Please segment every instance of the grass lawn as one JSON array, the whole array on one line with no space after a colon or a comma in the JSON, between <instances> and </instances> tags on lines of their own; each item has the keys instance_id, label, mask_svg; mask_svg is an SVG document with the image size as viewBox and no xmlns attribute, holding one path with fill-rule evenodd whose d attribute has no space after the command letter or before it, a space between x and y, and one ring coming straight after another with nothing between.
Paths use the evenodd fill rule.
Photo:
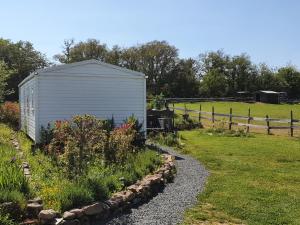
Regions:
<instances>
[{"instance_id":1,"label":"grass lawn","mask_svg":"<svg viewBox=\"0 0 300 225\"><path fill-rule=\"evenodd\" d=\"M228 137L209 134L204 130L180 131L184 145L182 151L190 154L203 163L210 173L204 192L200 194L198 204L186 212L184 224L219 224L223 222L229 224L270 225L280 225L285 224L296 225L300 225L300 140L295 138L272 136L257 134L252 137Z\"/></svg>"},{"instance_id":2,"label":"grass lawn","mask_svg":"<svg viewBox=\"0 0 300 225\"><path fill-rule=\"evenodd\" d=\"M290 111L293 110L294 119L300 119L300 104L277 104L253 103L231 102L203 102L201 103L180 103L176 104L175 106L184 108L184 104L189 109L199 110L200 104L202 107L202 111L211 112L212 110L212 106L214 106L215 112L218 113L229 114L230 108L232 108L234 115L244 116L248 116L248 109L251 108L251 117L261 117L265 118L268 113L269 118L273 118L290 119ZM271 133L278 135L285 136L290 136L290 131L286 129L272 129ZM216 116L215 118L217 122L216 123L217 126L223 126L228 127L228 124L225 124L221 121L227 121L230 119L228 117ZM265 133L267 132L265 128L255 128L251 127L249 132L261 133ZM270 122L270 126L289 126L289 123L284 123ZM202 124L206 127L211 127L212 124L210 120L202 119ZM251 124L261 125L266 126L266 121L251 121ZM233 122L247 123L247 120L237 118L233 118ZM198 120L198 113L190 112L189 113L194 120ZM300 129L294 129L294 137L300 137ZM241 126L232 126L240 129L246 128ZM300 126L300 123L293 123L297 126ZM202 115L210 118L210 115Z\"/></svg>"},{"instance_id":3,"label":"grass lawn","mask_svg":"<svg viewBox=\"0 0 300 225\"><path fill-rule=\"evenodd\" d=\"M202 111L212 112L212 105L215 109L215 112L220 113L224 113L228 114L231 107L233 110L233 114L238 115L247 116L249 107L251 110L251 115L257 117L264 117L268 114L272 118L290 118L290 111L293 110L295 120L296 119L300 119L300 104L276 104L254 103L230 102L204 102L200 103L187 103L186 105L188 109L192 109L199 110L199 106L201 103ZM175 105L179 107L184 107L184 103L179 103Z\"/></svg>"}]
</instances>

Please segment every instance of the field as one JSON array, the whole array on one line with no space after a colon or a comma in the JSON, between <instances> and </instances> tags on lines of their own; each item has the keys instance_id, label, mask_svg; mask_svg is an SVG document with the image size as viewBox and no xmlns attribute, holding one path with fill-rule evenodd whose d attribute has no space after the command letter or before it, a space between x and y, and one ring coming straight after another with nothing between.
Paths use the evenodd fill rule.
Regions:
<instances>
[{"instance_id":1,"label":"field","mask_svg":"<svg viewBox=\"0 0 300 225\"><path fill-rule=\"evenodd\" d=\"M210 173L204 192L200 194L198 204L186 212L184 224L238 224L261 225L280 225L285 224L296 225L300 223L300 140L296 138L283 137L270 135L256 134L249 137L231 137L210 133L206 130L202 130L184 131L180 132L184 146L182 151L191 155L203 163ZM283 112L275 112L277 116L284 115ZM258 113L263 113L258 109Z\"/></svg>"},{"instance_id":2,"label":"field","mask_svg":"<svg viewBox=\"0 0 300 225\"><path fill-rule=\"evenodd\" d=\"M199 110L200 104L203 112L212 112L212 107L214 106L215 113L229 114L231 108L233 109L232 114L240 116L248 116L248 109L250 108L252 117L260 117L265 118L268 114L269 118L282 119L290 119L290 115L291 109L293 112L293 119L300 119L300 104L275 104L253 103L231 102L203 102L199 103L181 103L175 104L175 107L185 108L192 110ZM289 130L283 129L285 130L271 130L272 133L275 134L287 136L289 135ZM266 133L266 129L262 128L254 128L250 127L251 132ZM289 126L289 123L284 123L270 122L270 126ZM251 124L262 125L266 126L266 122L260 121L251 121ZM203 125L208 127L211 126L211 122L204 119L201 121ZM247 123L247 120L233 118L233 122ZM228 121L228 117L224 117L216 116L216 120L224 121ZM300 129L294 129L294 135L300 137ZM198 119L198 113L190 112L189 114L196 117L194 119ZM300 126L300 123L296 123L293 125ZM211 117L211 115L202 115L207 117ZM176 112L179 113L179 111Z\"/></svg>"},{"instance_id":3,"label":"field","mask_svg":"<svg viewBox=\"0 0 300 225\"><path fill-rule=\"evenodd\" d=\"M290 118L290 111L293 110L294 114L294 118L300 119L300 104L275 104L253 103L231 102L203 102L199 103L187 103L186 105L188 109L192 109L199 110L200 103L203 111L211 112L213 105L215 109L215 112L222 113L229 113L230 108L234 109L233 110L233 114L247 116L249 107L251 110L251 116L260 117L264 117L268 114L272 118ZM179 103L174 106L184 107L185 103Z\"/></svg>"}]
</instances>

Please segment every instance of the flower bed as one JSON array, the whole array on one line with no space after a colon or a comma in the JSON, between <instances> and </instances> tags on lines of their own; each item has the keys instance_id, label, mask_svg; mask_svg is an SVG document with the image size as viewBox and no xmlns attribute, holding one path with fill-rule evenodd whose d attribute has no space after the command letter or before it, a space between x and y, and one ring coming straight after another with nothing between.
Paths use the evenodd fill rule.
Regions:
<instances>
[{"instance_id":1,"label":"flower bed","mask_svg":"<svg viewBox=\"0 0 300 225\"><path fill-rule=\"evenodd\" d=\"M38 216L40 224L78 224L76 225L84 224L86 225L93 221L93 220L102 221L116 214L128 209L149 199L161 189L165 184L173 179L175 171L174 157L167 154L163 154L162 156L164 164L152 174L147 175L140 181L138 181L134 184L127 187L123 191L115 193L106 201L92 203L94 204L87 205L81 208L76 208L65 212L61 214L51 209L45 210L40 211Z\"/></svg>"},{"instance_id":2,"label":"flower bed","mask_svg":"<svg viewBox=\"0 0 300 225\"><path fill-rule=\"evenodd\" d=\"M10 215L3 217L3 221L18 222L18 219L31 218L31 220L25 220L25 223L35 222L38 214L42 209L50 208L62 215L66 211L99 202L109 206L110 213L116 204L124 205L120 199L121 194L129 195L129 198L135 197L134 203L136 204L146 198L150 193L146 194L142 189L145 185L143 177L154 179L150 174L156 173L164 162L158 153L144 146L141 139L142 135L139 131L139 126L137 121L131 118L119 127L113 127L111 121L101 121L89 116L76 117L73 121L63 121L57 122L54 128L43 129L44 141L37 149L31 149L32 143L24 133L19 132L17 136L20 147L20 151L15 151L11 142L10 146L13 150L9 158L15 158L15 163L18 164L21 172L21 165L26 165L26 173L30 175L26 180L27 187L26 192L22 193L22 202L11 199L0 201L0 207L5 206ZM158 175L160 182L153 186L161 186L170 172L170 171ZM140 191L138 195L129 194L133 191L125 188L134 184L138 186ZM16 206L21 206L20 218L17 218L11 213ZM7 135L8 141L13 142L11 134ZM147 189L152 188L153 181L151 181ZM125 201L129 204L129 200L124 197ZM136 183L139 179L141 183ZM112 200L112 205L108 204Z\"/></svg>"}]
</instances>

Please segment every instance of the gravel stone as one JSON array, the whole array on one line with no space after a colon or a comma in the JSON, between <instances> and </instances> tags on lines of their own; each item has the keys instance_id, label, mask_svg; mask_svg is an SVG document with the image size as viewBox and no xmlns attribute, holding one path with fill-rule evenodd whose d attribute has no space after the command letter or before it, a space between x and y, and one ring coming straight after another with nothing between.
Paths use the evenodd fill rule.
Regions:
<instances>
[{"instance_id":1,"label":"gravel stone","mask_svg":"<svg viewBox=\"0 0 300 225\"><path fill-rule=\"evenodd\" d=\"M175 164L176 164L177 173L173 183L167 184L163 191L153 198L148 202L141 205L137 208L133 208L128 214L123 214L116 217L105 223L108 225L126 225L173 225L177 224L183 220L183 214L186 209L192 206L196 203L196 197L203 189L208 173L202 165L196 160L189 156L180 154L168 147L161 147L163 151L165 151L175 156L176 160ZM96 224L101 224L100 222Z\"/></svg>"}]
</instances>

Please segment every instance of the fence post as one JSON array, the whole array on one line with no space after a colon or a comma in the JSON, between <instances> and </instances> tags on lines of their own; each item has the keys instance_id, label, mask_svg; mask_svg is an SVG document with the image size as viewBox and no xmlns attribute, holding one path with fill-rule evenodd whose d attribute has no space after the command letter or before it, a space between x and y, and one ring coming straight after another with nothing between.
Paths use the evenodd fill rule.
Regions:
<instances>
[{"instance_id":1,"label":"fence post","mask_svg":"<svg viewBox=\"0 0 300 225\"><path fill-rule=\"evenodd\" d=\"M215 119L214 110L214 106L212 106L212 117L213 129L214 127Z\"/></svg>"},{"instance_id":2,"label":"fence post","mask_svg":"<svg viewBox=\"0 0 300 225\"><path fill-rule=\"evenodd\" d=\"M232 128L232 108L230 108L229 121L229 130L233 129Z\"/></svg>"},{"instance_id":3,"label":"fence post","mask_svg":"<svg viewBox=\"0 0 300 225\"><path fill-rule=\"evenodd\" d=\"M172 127L174 131L175 128L175 108L174 103L172 103L173 109L172 122Z\"/></svg>"},{"instance_id":4,"label":"fence post","mask_svg":"<svg viewBox=\"0 0 300 225\"><path fill-rule=\"evenodd\" d=\"M266 115L267 129L268 136L270 133L270 124L269 117L270 116Z\"/></svg>"},{"instance_id":5,"label":"fence post","mask_svg":"<svg viewBox=\"0 0 300 225\"><path fill-rule=\"evenodd\" d=\"M294 132L293 123L293 112L291 109L290 117L291 115L290 129L290 134L292 138L293 136L293 130Z\"/></svg>"},{"instance_id":6,"label":"fence post","mask_svg":"<svg viewBox=\"0 0 300 225\"><path fill-rule=\"evenodd\" d=\"M186 116L187 112L186 103L185 105L184 103L184 113Z\"/></svg>"},{"instance_id":7,"label":"fence post","mask_svg":"<svg viewBox=\"0 0 300 225\"><path fill-rule=\"evenodd\" d=\"M199 109L199 113L198 117L199 125L201 121L201 113L202 107L200 103Z\"/></svg>"},{"instance_id":8,"label":"fence post","mask_svg":"<svg viewBox=\"0 0 300 225\"><path fill-rule=\"evenodd\" d=\"M250 112L250 107L248 110L248 122L247 120L248 125L249 125L251 121ZM250 130L250 126L247 126L247 132L248 134Z\"/></svg>"}]
</instances>

